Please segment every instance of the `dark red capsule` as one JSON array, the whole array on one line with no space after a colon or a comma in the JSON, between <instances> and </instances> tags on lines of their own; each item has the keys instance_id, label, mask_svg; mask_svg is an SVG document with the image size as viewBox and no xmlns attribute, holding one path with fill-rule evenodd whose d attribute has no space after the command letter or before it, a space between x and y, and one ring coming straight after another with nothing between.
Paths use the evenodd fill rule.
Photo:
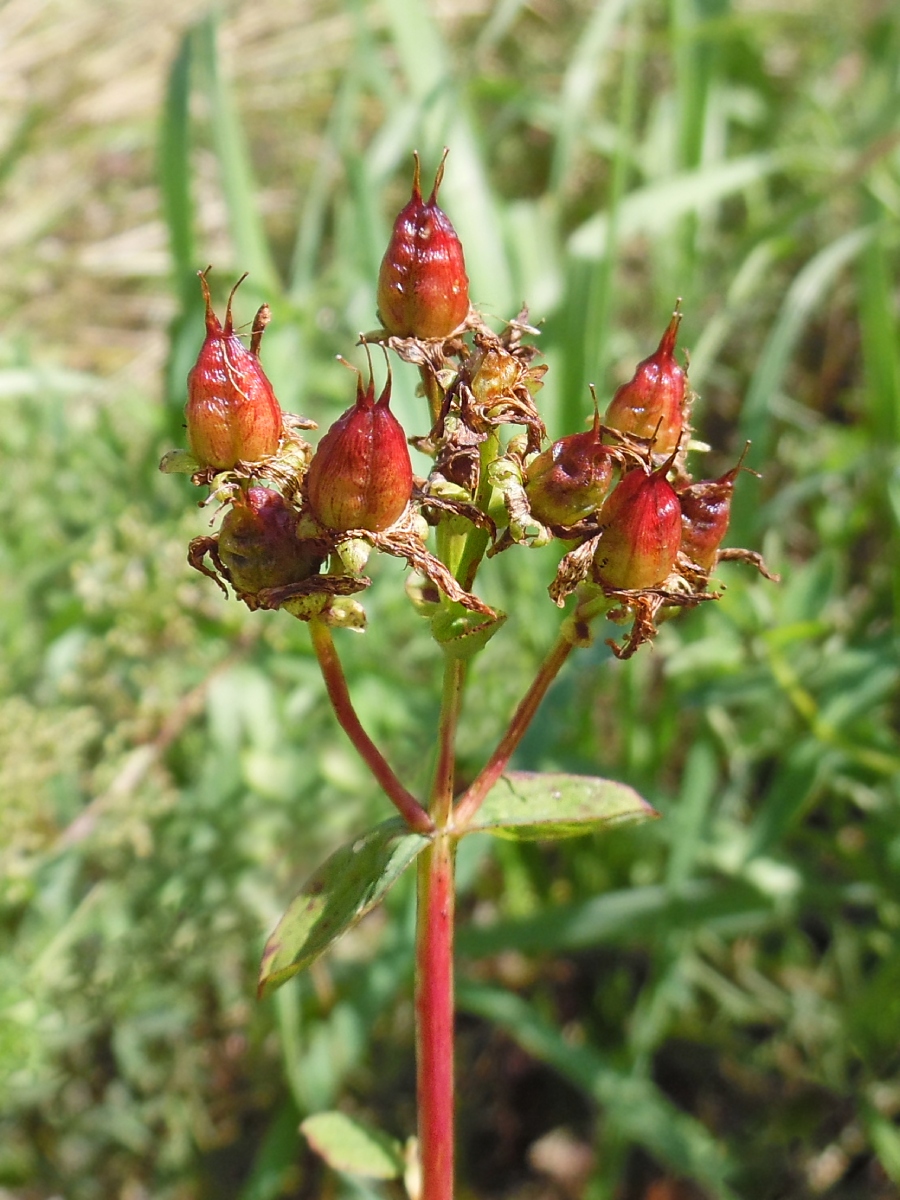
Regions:
<instances>
[{"instance_id":1,"label":"dark red capsule","mask_svg":"<svg viewBox=\"0 0 900 1200\"><path fill-rule=\"evenodd\" d=\"M264 589L280 587L306 580L320 568L322 558L311 550L309 542L299 540L296 535L298 516L280 494L270 489L254 487L238 494L223 521L218 540L218 553L237 591L254 595Z\"/></svg>"},{"instance_id":2,"label":"dark red capsule","mask_svg":"<svg viewBox=\"0 0 900 1200\"><path fill-rule=\"evenodd\" d=\"M535 457L527 466L525 484L532 515L546 525L572 526L585 519L600 508L609 489L613 470L609 447L603 445L599 425L599 417L595 417L592 430L565 436Z\"/></svg>"},{"instance_id":3,"label":"dark red capsule","mask_svg":"<svg viewBox=\"0 0 900 1200\"><path fill-rule=\"evenodd\" d=\"M436 174L433 188L427 201L423 201L420 188L420 163L416 153L411 199L396 218L390 241L380 267L377 294L378 316L386 330L394 336L427 339L447 337L464 322L469 310L468 282L461 243L449 219L437 204L437 194L442 180L446 151Z\"/></svg>"},{"instance_id":4,"label":"dark red capsule","mask_svg":"<svg viewBox=\"0 0 900 1200\"><path fill-rule=\"evenodd\" d=\"M395 523L404 511L412 495L412 468L405 432L389 407L391 388L390 374L377 403L374 397L374 381L371 375L367 387L363 388L362 375L358 373L356 403L340 417L323 436L311 461L307 476L307 493L312 513L321 524L339 532L355 529L382 531Z\"/></svg>"},{"instance_id":5,"label":"dark red capsule","mask_svg":"<svg viewBox=\"0 0 900 1200\"><path fill-rule=\"evenodd\" d=\"M716 563L718 551L728 529L735 479L743 467L743 453L737 465L716 480L696 482L678 492L682 510L682 526L681 551L694 563L705 571L711 571Z\"/></svg>"},{"instance_id":6,"label":"dark red capsule","mask_svg":"<svg viewBox=\"0 0 900 1200\"><path fill-rule=\"evenodd\" d=\"M632 379L617 390L603 420L607 426L641 438L653 439L653 454L669 456L678 444L684 426L685 412L686 374L675 360L674 352L681 315L676 309L654 354L640 362Z\"/></svg>"},{"instance_id":7,"label":"dark red capsule","mask_svg":"<svg viewBox=\"0 0 900 1200\"><path fill-rule=\"evenodd\" d=\"M607 499L598 517L602 531L593 560L594 576L600 582L616 589L640 589L656 587L663 583L675 564L681 538L681 509L678 497L665 475L670 463L666 464L649 474L639 467L625 475Z\"/></svg>"}]
</instances>

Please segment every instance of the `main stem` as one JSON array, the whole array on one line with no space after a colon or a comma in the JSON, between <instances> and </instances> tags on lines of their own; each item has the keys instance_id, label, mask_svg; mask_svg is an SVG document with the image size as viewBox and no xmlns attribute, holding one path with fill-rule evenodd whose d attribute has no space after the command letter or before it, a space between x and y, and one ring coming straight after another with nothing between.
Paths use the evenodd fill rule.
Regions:
<instances>
[{"instance_id":1,"label":"main stem","mask_svg":"<svg viewBox=\"0 0 900 1200\"><path fill-rule=\"evenodd\" d=\"M454 1200L454 999L453 954L455 906L454 856L456 843L448 828L451 816L455 777L455 739L465 674L465 662L447 656L445 663L437 755L430 800L430 814L437 827L437 835L418 860L415 1011L416 1023L418 1126L422 1200Z\"/></svg>"},{"instance_id":2,"label":"main stem","mask_svg":"<svg viewBox=\"0 0 900 1200\"><path fill-rule=\"evenodd\" d=\"M454 840L442 829L418 859L418 892L415 995L419 1150L421 1173L420 1200L454 1200L454 990L453 986L454 880Z\"/></svg>"}]
</instances>

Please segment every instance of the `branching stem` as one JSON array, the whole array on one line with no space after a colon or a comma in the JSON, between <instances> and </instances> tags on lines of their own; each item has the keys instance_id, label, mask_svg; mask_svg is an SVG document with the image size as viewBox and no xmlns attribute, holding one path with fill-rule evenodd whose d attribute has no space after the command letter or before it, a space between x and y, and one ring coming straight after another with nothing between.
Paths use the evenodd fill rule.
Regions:
<instances>
[{"instance_id":1,"label":"branching stem","mask_svg":"<svg viewBox=\"0 0 900 1200\"><path fill-rule=\"evenodd\" d=\"M313 647L323 676L331 703L338 721L386 794L407 822L411 830L425 835L434 831L434 823L420 803L403 785L364 729L353 706L342 667L328 625L315 617L309 623Z\"/></svg>"},{"instance_id":2,"label":"branching stem","mask_svg":"<svg viewBox=\"0 0 900 1200\"><path fill-rule=\"evenodd\" d=\"M503 773L537 711L546 693L574 646L570 638L561 634L547 655L531 685L516 710L503 737L486 765L461 798L454 812L454 824L457 829L464 829L475 814L488 793Z\"/></svg>"}]
</instances>

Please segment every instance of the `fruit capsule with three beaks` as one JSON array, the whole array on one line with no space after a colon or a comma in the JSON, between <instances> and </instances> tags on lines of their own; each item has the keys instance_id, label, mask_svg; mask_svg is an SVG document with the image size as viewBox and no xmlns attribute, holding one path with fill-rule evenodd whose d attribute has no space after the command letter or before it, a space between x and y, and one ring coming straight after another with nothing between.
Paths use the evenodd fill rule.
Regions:
<instances>
[{"instance_id":1,"label":"fruit capsule with three beaks","mask_svg":"<svg viewBox=\"0 0 900 1200\"><path fill-rule=\"evenodd\" d=\"M420 163L416 152L411 199L397 216L389 243L380 267L377 290L378 315L385 329L393 336L432 339L448 337L465 321L469 311L468 282L461 243L449 219L437 204L437 195L444 173L445 150L428 201L423 201L420 186Z\"/></svg>"},{"instance_id":2,"label":"fruit capsule with three beaks","mask_svg":"<svg viewBox=\"0 0 900 1200\"><path fill-rule=\"evenodd\" d=\"M296 535L298 514L278 492L262 487L254 487L238 492L223 521L217 540L217 552L222 564L227 570L236 591L253 596L264 590L301 582L317 572L322 562L322 555L314 549L309 541L300 540Z\"/></svg>"},{"instance_id":3,"label":"fruit capsule with three beaks","mask_svg":"<svg viewBox=\"0 0 900 1200\"><path fill-rule=\"evenodd\" d=\"M609 489L613 471L610 447L603 445L598 413L591 430L564 436L531 460L525 471L525 487L532 515L545 525L566 527L576 525L601 507Z\"/></svg>"},{"instance_id":4,"label":"fruit capsule with three beaks","mask_svg":"<svg viewBox=\"0 0 900 1200\"><path fill-rule=\"evenodd\" d=\"M271 385L256 354L245 347L233 329L232 305L235 292L245 276L235 284L228 299L224 328L213 310L205 271L199 274L206 307L206 336L195 364L188 376L188 400L184 410L190 451L202 466L223 470L232 469L239 462L254 463L277 453L282 433L282 412Z\"/></svg>"},{"instance_id":5,"label":"fruit capsule with three beaks","mask_svg":"<svg viewBox=\"0 0 900 1200\"><path fill-rule=\"evenodd\" d=\"M743 466L743 459L749 447L748 441L738 463L716 480L699 481L679 490L678 495L682 512L682 527L681 550L690 561L707 573L716 566L719 549L729 526L735 479L741 470L751 470Z\"/></svg>"},{"instance_id":6,"label":"fruit capsule with three beaks","mask_svg":"<svg viewBox=\"0 0 900 1200\"><path fill-rule=\"evenodd\" d=\"M391 381L390 370L383 391L376 402L370 362L369 384L364 388L361 373L357 371L357 395L355 404L337 419L321 439L309 467L306 483L310 511L321 524L339 533L358 528L378 533L393 525L403 513L412 495L412 468L405 432L390 409Z\"/></svg>"}]
</instances>

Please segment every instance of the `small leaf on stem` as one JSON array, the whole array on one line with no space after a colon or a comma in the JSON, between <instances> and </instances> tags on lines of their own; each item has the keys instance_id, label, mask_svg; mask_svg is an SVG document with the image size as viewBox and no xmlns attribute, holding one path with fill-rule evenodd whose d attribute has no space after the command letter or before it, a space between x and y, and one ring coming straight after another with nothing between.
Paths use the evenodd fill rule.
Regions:
<instances>
[{"instance_id":1,"label":"small leaf on stem","mask_svg":"<svg viewBox=\"0 0 900 1200\"><path fill-rule=\"evenodd\" d=\"M559 773L542 773L507 771L490 791L473 819L461 833L486 832L516 840L556 839L595 832L625 823L634 823L656 818L660 815L630 787L612 780Z\"/></svg>"},{"instance_id":2,"label":"small leaf on stem","mask_svg":"<svg viewBox=\"0 0 900 1200\"><path fill-rule=\"evenodd\" d=\"M304 1120L299 1127L314 1150L334 1169L371 1178L389 1180L402 1176L406 1166L403 1148L399 1142L383 1132L339 1111L317 1113Z\"/></svg>"},{"instance_id":3,"label":"small leaf on stem","mask_svg":"<svg viewBox=\"0 0 900 1200\"><path fill-rule=\"evenodd\" d=\"M405 870L428 844L429 838L410 832L402 818L392 818L337 850L309 878L291 903L268 940L263 954L258 983L258 998L263 998L315 960L337 939L377 904Z\"/></svg>"}]
</instances>

